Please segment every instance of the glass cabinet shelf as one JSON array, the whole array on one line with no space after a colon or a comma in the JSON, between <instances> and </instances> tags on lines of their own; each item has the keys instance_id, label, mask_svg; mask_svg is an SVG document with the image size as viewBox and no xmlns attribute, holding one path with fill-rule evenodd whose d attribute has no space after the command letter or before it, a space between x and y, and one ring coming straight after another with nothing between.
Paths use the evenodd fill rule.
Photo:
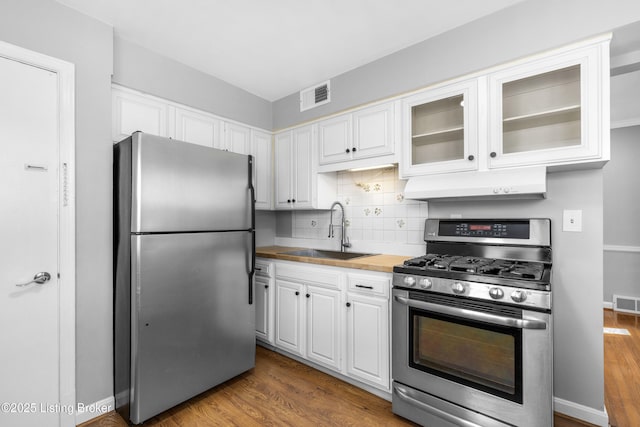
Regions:
<instances>
[{"instance_id":1,"label":"glass cabinet shelf","mask_svg":"<svg viewBox=\"0 0 640 427\"><path fill-rule=\"evenodd\" d=\"M436 138L447 135L447 134L456 133L463 131L463 126L457 126L449 129L437 130L420 134L414 135L412 137L414 141L424 138ZM419 143L421 142L416 142Z\"/></svg>"},{"instance_id":2,"label":"glass cabinet shelf","mask_svg":"<svg viewBox=\"0 0 640 427\"><path fill-rule=\"evenodd\" d=\"M580 64L571 66L504 83L502 89L502 152L506 154L577 146L581 144L581 73Z\"/></svg>"},{"instance_id":3,"label":"glass cabinet shelf","mask_svg":"<svg viewBox=\"0 0 640 427\"><path fill-rule=\"evenodd\" d=\"M411 141L412 149L411 164L416 165L447 161L460 159L464 157L464 95L461 94L413 106L411 110L412 118L412 136Z\"/></svg>"}]
</instances>

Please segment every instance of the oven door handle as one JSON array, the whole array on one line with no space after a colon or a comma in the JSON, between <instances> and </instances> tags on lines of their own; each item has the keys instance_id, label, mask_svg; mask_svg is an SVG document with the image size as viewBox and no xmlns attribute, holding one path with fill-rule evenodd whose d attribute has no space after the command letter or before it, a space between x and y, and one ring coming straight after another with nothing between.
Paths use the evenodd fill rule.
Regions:
<instances>
[{"instance_id":1,"label":"oven door handle","mask_svg":"<svg viewBox=\"0 0 640 427\"><path fill-rule=\"evenodd\" d=\"M395 301L408 306L446 315L456 316L462 318L470 320L483 322L498 325L523 329L547 329L547 323L543 321L537 320L520 319L502 316L465 309L426 302L413 300L399 296L394 296Z\"/></svg>"}]
</instances>

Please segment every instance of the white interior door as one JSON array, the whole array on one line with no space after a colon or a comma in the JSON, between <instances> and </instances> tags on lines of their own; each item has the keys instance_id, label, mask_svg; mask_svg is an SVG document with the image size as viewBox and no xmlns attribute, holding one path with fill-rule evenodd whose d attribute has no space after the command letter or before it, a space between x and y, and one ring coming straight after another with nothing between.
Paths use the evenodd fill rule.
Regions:
<instances>
[{"instance_id":1,"label":"white interior door","mask_svg":"<svg viewBox=\"0 0 640 427\"><path fill-rule=\"evenodd\" d=\"M0 57L0 183L0 257L2 264L0 271L0 322L3 332L0 356L0 426L58 426L61 418L60 396L59 305L58 183L59 165L58 73ZM27 284L39 273L49 273L50 281Z\"/></svg>"}]
</instances>

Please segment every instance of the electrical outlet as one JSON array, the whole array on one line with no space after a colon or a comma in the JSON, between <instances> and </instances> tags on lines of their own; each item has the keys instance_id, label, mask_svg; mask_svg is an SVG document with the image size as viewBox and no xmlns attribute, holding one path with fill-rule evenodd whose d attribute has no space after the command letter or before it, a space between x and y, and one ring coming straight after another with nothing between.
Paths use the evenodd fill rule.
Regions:
<instances>
[{"instance_id":1,"label":"electrical outlet","mask_svg":"<svg viewBox=\"0 0 640 427\"><path fill-rule=\"evenodd\" d=\"M563 231L574 232L582 232L582 210L563 210Z\"/></svg>"}]
</instances>

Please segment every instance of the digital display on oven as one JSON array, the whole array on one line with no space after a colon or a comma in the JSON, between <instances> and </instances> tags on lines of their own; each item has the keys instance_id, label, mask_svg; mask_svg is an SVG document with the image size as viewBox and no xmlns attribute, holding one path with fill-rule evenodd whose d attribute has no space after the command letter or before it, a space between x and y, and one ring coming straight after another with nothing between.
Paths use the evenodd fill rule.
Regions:
<instances>
[{"instance_id":1,"label":"digital display on oven","mask_svg":"<svg viewBox=\"0 0 640 427\"><path fill-rule=\"evenodd\" d=\"M521 239L529 239L530 235L530 224L528 220L440 220L439 225L438 236L467 237L498 238Z\"/></svg>"},{"instance_id":2,"label":"digital display on oven","mask_svg":"<svg viewBox=\"0 0 640 427\"><path fill-rule=\"evenodd\" d=\"M469 228L470 231L474 231L483 230L489 231L493 228L489 225L484 225L474 224L470 224L468 228Z\"/></svg>"}]
</instances>

